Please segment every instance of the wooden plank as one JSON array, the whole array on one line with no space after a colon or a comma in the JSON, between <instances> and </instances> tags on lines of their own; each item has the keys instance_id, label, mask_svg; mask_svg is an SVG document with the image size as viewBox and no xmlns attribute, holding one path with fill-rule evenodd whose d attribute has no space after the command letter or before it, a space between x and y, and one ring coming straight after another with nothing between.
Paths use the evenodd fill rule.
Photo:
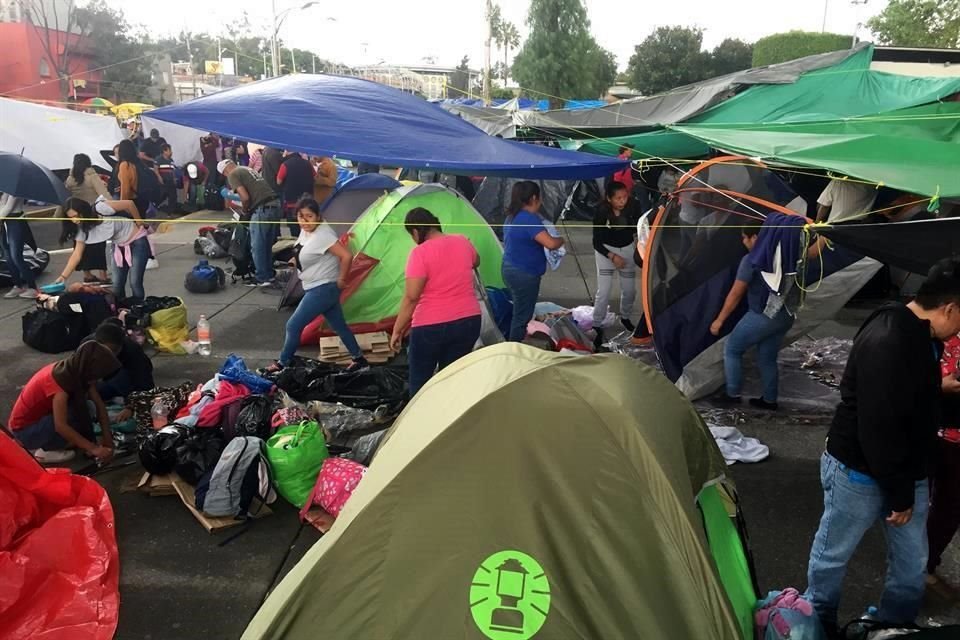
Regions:
<instances>
[{"instance_id":1,"label":"wooden plank","mask_svg":"<svg viewBox=\"0 0 960 640\"><path fill-rule=\"evenodd\" d=\"M200 512L195 506L195 488L178 477L173 481L173 487L183 503L206 530L211 533L234 527L245 523L245 520L229 517L213 517ZM266 505L261 505L255 498L254 505L259 505L259 509L253 506L256 513L252 515L253 519L259 519L272 514L272 510Z\"/></svg>"}]
</instances>

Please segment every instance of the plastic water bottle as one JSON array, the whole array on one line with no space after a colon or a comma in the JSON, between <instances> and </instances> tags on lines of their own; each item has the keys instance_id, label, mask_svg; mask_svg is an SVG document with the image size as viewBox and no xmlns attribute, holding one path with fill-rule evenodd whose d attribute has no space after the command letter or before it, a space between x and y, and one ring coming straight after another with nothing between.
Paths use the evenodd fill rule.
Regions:
<instances>
[{"instance_id":1,"label":"plastic water bottle","mask_svg":"<svg viewBox=\"0 0 960 640\"><path fill-rule=\"evenodd\" d=\"M168 420L169 408L162 398L158 396L154 401L151 411L152 425L154 430L160 430L167 426Z\"/></svg>"},{"instance_id":2,"label":"plastic water bottle","mask_svg":"<svg viewBox=\"0 0 960 640\"><path fill-rule=\"evenodd\" d=\"M197 325L197 337L199 346L198 351L200 355L206 357L211 355L211 342L210 325L205 316L206 315L201 315Z\"/></svg>"}]
</instances>

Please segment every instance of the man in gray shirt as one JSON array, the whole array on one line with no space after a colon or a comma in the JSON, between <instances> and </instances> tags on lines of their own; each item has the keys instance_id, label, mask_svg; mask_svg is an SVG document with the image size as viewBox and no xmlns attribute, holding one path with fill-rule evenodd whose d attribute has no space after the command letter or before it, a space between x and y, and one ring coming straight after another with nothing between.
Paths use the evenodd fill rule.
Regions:
<instances>
[{"instance_id":1,"label":"man in gray shirt","mask_svg":"<svg viewBox=\"0 0 960 640\"><path fill-rule=\"evenodd\" d=\"M238 166L233 160L221 160L217 167L218 171L226 178L228 186L240 196L244 212L250 220L251 251L255 268L256 286L271 286L274 281L275 272L273 266L272 248L279 234L280 204L276 194L267 184L261 175L247 167Z\"/></svg>"}]
</instances>

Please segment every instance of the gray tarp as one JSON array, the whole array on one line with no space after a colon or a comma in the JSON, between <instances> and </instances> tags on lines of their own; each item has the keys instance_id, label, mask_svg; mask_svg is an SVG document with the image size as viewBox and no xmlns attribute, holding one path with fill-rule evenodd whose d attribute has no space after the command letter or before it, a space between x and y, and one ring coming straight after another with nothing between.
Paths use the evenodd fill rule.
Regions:
<instances>
[{"instance_id":1,"label":"gray tarp","mask_svg":"<svg viewBox=\"0 0 960 640\"><path fill-rule=\"evenodd\" d=\"M514 112L497 107L480 107L440 104L442 108L460 117L490 135L509 139L516 137L516 126L513 118Z\"/></svg>"},{"instance_id":2,"label":"gray tarp","mask_svg":"<svg viewBox=\"0 0 960 640\"><path fill-rule=\"evenodd\" d=\"M577 131L587 131L593 135L608 136L638 133L665 125L685 121L731 96L740 86L762 84L787 84L795 82L802 73L839 64L869 44L861 43L855 48L810 56L787 62L733 73L675 89L659 95L629 99L594 109L570 110L555 110L543 112L526 111L514 113L514 123L518 126L533 128L537 131L577 136Z\"/></svg>"}]
</instances>

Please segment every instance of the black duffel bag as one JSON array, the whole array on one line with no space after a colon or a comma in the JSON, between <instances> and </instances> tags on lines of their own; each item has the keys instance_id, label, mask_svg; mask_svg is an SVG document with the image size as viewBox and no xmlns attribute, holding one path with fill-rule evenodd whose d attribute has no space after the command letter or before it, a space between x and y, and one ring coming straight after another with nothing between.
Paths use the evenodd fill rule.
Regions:
<instances>
[{"instance_id":1,"label":"black duffel bag","mask_svg":"<svg viewBox=\"0 0 960 640\"><path fill-rule=\"evenodd\" d=\"M83 315L72 313L62 313L45 309L37 309L27 312L22 318L22 339L25 344L41 352L55 354L75 350L89 333L87 323Z\"/></svg>"}]
</instances>

